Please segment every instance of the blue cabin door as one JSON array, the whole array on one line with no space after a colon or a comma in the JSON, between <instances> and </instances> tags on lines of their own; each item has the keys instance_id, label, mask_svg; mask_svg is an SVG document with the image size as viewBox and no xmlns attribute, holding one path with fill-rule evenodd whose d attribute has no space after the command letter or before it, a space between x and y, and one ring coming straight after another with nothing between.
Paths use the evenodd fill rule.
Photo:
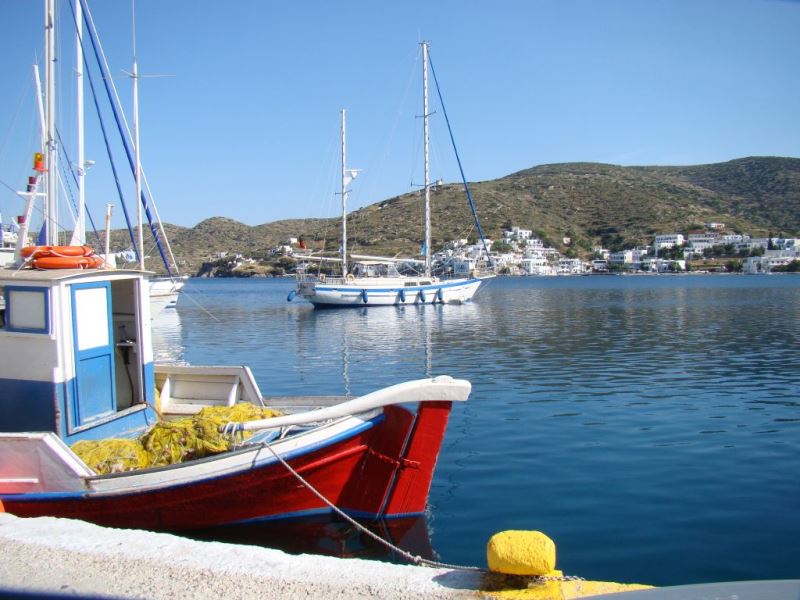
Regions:
<instances>
[{"instance_id":1,"label":"blue cabin door","mask_svg":"<svg viewBox=\"0 0 800 600\"><path fill-rule=\"evenodd\" d=\"M112 414L116 411L114 353L110 282L76 284L71 286L75 372L72 426L77 427L84 426L100 418Z\"/></svg>"}]
</instances>

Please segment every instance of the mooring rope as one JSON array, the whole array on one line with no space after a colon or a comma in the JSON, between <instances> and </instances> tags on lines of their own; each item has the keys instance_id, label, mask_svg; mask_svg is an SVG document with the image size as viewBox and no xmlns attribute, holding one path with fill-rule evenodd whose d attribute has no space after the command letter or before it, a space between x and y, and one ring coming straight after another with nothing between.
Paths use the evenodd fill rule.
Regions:
<instances>
[{"instance_id":1,"label":"mooring rope","mask_svg":"<svg viewBox=\"0 0 800 600\"><path fill-rule=\"evenodd\" d=\"M262 446L267 448L284 467L302 484L314 494L338 515L359 530L412 563L422 566L430 567L469 571L483 573L492 573L487 569L479 567L454 564L430 560L408 552L384 539L348 515L317 490L278 454L268 442L262 442ZM584 581L584 577L569 575L542 575L530 577L530 581L541 583L552 581Z\"/></svg>"},{"instance_id":2,"label":"mooring rope","mask_svg":"<svg viewBox=\"0 0 800 600\"><path fill-rule=\"evenodd\" d=\"M484 568L451 564L430 560L406 551L379 536L348 515L316 489L280 456L269 443L263 441L262 446L268 449L279 462L300 482L339 516L362 532L412 563L423 566L438 568L445 568L481 572L488 572Z\"/></svg>"}]
</instances>

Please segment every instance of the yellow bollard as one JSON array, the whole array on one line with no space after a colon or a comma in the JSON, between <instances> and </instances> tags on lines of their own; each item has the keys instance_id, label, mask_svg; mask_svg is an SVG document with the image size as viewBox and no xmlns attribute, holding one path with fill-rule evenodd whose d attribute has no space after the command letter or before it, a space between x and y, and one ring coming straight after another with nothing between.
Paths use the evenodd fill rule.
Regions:
<instances>
[{"instance_id":1,"label":"yellow bollard","mask_svg":"<svg viewBox=\"0 0 800 600\"><path fill-rule=\"evenodd\" d=\"M490 571L512 575L539 576L549 574L555 569L556 561L556 550L554 541L540 531L509 530L494 534L487 544L487 560Z\"/></svg>"},{"instance_id":2,"label":"yellow bollard","mask_svg":"<svg viewBox=\"0 0 800 600\"><path fill-rule=\"evenodd\" d=\"M564 576L561 570L556 570L556 549L553 540L540 531L509 530L498 533L492 536L487 545L487 562L491 572L484 577L481 589L485 597L506 600L573 600L589 596L635 590L646 589L651 586L636 584L623 584L612 582L588 581Z\"/></svg>"}]
</instances>

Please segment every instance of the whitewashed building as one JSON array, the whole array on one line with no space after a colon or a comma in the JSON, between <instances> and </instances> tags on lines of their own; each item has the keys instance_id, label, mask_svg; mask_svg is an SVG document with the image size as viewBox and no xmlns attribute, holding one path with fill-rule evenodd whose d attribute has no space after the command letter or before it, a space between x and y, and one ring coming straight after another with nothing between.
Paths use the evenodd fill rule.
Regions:
<instances>
[{"instance_id":1,"label":"whitewashed building","mask_svg":"<svg viewBox=\"0 0 800 600\"><path fill-rule=\"evenodd\" d=\"M655 250L658 250L667 248L671 248L675 246L683 245L685 241L683 234L665 234L656 236L653 245Z\"/></svg>"},{"instance_id":2,"label":"whitewashed building","mask_svg":"<svg viewBox=\"0 0 800 600\"><path fill-rule=\"evenodd\" d=\"M731 244L735 245L744 244L751 242L750 236L739 234L723 234L718 237L717 244L724 245ZM766 237L765 240L766 243Z\"/></svg>"},{"instance_id":3,"label":"whitewashed building","mask_svg":"<svg viewBox=\"0 0 800 600\"><path fill-rule=\"evenodd\" d=\"M613 266L628 266L630 267L633 263L633 250L629 249L628 250L624 250L610 253L608 259L608 263Z\"/></svg>"},{"instance_id":4,"label":"whitewashed building","mask_svg":"<svg viewBox=\"0 0 800 600\"><path fill-rule=\"evenodd\" d=\"M694 254L702 254L704 250L717 244L719 234L715 232L705 232L701 233L690 233L687 237L687 242Z\"/></svg>"},{"instance_id":5,"label":"whitewashed building","mask_svg":"<svg viewBox=\"0 0 800 600\"><path fill-rule=\"evenodd\" d=\"M658 258L653 256L649 256L642 259L641 266L641 270L648 272L666 273L686 270L686 260L675 260Z\"/></svg>"},{"instance_id":6,"label":"whitewashed building","mask_svg":"<svg viewBox=\"0 0 800 600\"><path fill-rule=\"evenodd\" d=\"M796 248L775 250L766 250L763 256L746 257L742 264L742 271L749 274L770 273L775 266L785 266L796 260L800 260L800 247Z\"/></svg>"},{"instance_id":7,"label":"whitewashed building","mask_svg":"<svg viewBox=\"0 0 800 600\"><path fill-rule=\"evenodd\" d=\"M611 265L628 269L633 270L639 269L643 258L648 255L648 248L636 248L634 249L629 249L616 252L610 253L608 259L608 264Z\"/></svg>"},{"instance_id":8,"label":"whitewashed building","mask_svg":"<svg viewBox=\"0 0 800 600\"><path fill-rule=\"evenodd\" d=\"M519 266L523 274L533 276L549 276L558 274L556 268L552 265L544 254L533 254L521 258L519 262Z\"/></svg>"},{"instance_id":9,"label":"whitewashed building","mask_svg":"<svg viewBox=\"0 0 800 600\"><path fill-rule=\"evenodd\" d=\"M590 270L589 264L578 258L560 258L558 265L558 274L580 274L589 272Z\"/></svg>"},{"instance_id":10,"label":"whitewashed building","mask_svg":"<svg viewBox=\"0 0 800 600\"><path fill-rule=\"evenodd\" d=\"M523 229L518 227L512 227L511 233L514 238L519 241L524 240L529 240L532 236L533 233L532 230Z\"/></svg>"}]
</instances>

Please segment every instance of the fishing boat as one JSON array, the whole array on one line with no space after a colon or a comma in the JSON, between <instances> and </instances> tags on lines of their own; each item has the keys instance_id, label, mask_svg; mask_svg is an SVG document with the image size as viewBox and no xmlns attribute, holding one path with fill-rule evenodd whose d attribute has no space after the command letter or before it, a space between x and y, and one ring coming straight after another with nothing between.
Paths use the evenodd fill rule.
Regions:
<instances>
[{"instance_id":1,"label":"fishing boat","mask_svg":"<svg viewBox=\"0 0 800 600\"><path fill-rule=\"evenodd\" d=\"M162 365L153 360L147 272L111 269L87 247L51 245L25 249L19 243L13 268L0 268L0 293L6 303L0 314L0 500L6 511L19 516L51 516L82 519L103 525L164 530L194 529L335 512L365 518L405 517L424 513L436 462L453 402L467 400L471 387L468 381L443 376L399 383L355 398L313 397L301 389L295 397L264 398L251 371L245 366ZM134 439L160 422L195 414L207 407L240 407L244 405L277 409L279 416L227 422L222 427L230 446L197 459L98 473L72 449L78 441ZM51 170L56 144L55 129L47 127L47 156L37 156L25 214L29 217L40 177ZM45 0L48 60L46 96L54 96L54 0ZM44 195L45 212L56 215L49 189ZM47 123L54 123L55 103L48 103Z\"/></svg>"},{"instance_id":2,"label":"fishing boat","mask_svg":"<svg viewBox=\"0 0 800 600\"><path fill-rule=\"evenodd\" d=\"M376 257L347 253L347 201L350 184L359 171L346 167L346 112L341 110L341 174L342 228L340 256L328 258L322 256L304 255L296 276L296 289L289 294L288 301L300 296L317 307L463 303L471 301L484 280L492 276L487 273L479 275L473 271L464 276L449 278L440 277L432 274L431 246L431 224L429 156L429 136L428 81L429 47L427 42L422 42L423 110L424 183L422 188L425 206L425 226L423 250L423 259ZM313 272L309 265L326 259L341 265L340 276L329 276ZM489 255L471 195L462 170L462 179L486 256ZM397 269L401 266L417 265L421 267L421 272L406 274Z\"/></svg>"}]
</instances>

